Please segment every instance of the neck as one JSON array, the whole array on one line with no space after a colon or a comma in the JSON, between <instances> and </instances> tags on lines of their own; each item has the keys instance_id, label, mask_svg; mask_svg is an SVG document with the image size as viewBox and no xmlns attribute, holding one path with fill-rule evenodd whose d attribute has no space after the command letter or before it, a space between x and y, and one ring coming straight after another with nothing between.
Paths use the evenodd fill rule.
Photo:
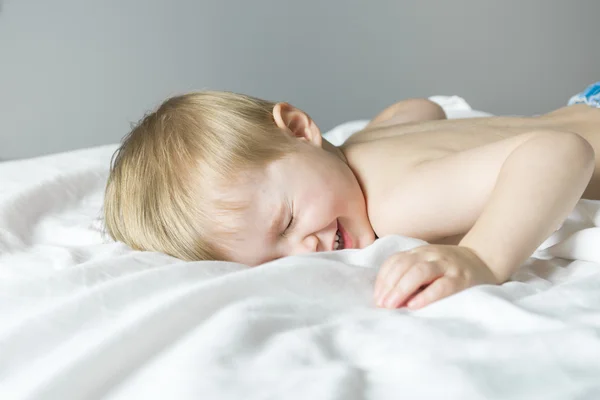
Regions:
<instances>
[{"instance_id":1,"label":"neck","mask_svg":"<svg viewBox=\"0 0 600 400\"><path fill-rule=\"evenodd\" d=\"M335 146L326 140L324 138L322 141L322 148L327 151L335 155L341 159L345 164L348 164L347 158L345 156L341 150L341 149Z\"/></svg>"}]
</instances>

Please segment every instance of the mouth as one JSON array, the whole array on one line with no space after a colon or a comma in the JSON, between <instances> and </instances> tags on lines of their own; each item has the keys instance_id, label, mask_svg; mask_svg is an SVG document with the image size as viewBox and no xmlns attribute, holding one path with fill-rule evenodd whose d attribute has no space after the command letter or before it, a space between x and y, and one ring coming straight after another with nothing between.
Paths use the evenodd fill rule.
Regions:
<instances>
[{"instance_id":1,"label":"mouth","mask_svg":"<svg viewBox=\"0 0 600 400\"><path fill-rule=\"evenodd\" d=\"M352 244L352 240L342 226L338 220L336 233L334 239L333 250L342 250L347 248L351 248Z\"/></svg>"},{"instance_id":2,"label":"mouth","mask_svg":"<svg viewBox=\"0 0 600 400\"><path fill-rule=\"evenodd\" d=\"M339 228L336 232L334 239L333 248L333 250L340 250L344 249L344 243L343 236L340 231Z\"/></svg>"}]
</instances>

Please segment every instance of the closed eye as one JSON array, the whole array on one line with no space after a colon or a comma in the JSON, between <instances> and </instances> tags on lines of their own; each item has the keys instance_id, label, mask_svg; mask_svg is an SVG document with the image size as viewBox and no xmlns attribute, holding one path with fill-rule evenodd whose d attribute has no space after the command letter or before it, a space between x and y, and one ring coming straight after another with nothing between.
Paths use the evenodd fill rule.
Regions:
<instances>
[{"instance_id":1,"label":"closed eye","mask_svg":"<svg viewBox=\"0 0 600 400\"><path fill-rule=\"evenodd\" d=\"M293 209L290 213L290 219L285 229L282 234L282 236L284 236L292 230L295 219L294 220Z\"/></svg>"},{"instance_id":2,"label":"closed eye","mask_svg":"<svg viewBox=\"0 0 600 400\"><path fill-rule=\"evenodd\" d=\"M283 233L283 235L286 235L291 229L294 221L294 217L292 213L290 216L290 220L288 224Z\"/></svg>"}]
</instances>

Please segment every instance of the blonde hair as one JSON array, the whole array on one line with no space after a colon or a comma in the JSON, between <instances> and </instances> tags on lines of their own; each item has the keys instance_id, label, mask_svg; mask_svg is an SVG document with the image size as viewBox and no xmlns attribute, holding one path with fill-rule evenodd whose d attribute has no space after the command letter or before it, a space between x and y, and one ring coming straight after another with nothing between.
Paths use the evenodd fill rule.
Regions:
<instances>
[{"instance_id":1,"label":"blonde hair","mask_svg":"<svg viewBox=\"0 0 600 400\"><path fill-rule=\"evenodd\" d=\"M104 208L105 226L108 234L114 239L125 243L134 249L163 252L184 260L225 260L224 250L216 238L220 233L219 210L242 208L244 204L232 204L220 199L215 190L242 178L242 172L263 167L271 161L282 157L293 147L293 141L275 124L272 113L275 103L244 95L228 92L205 91L185 94L168 99L155 111L147 115L131 130L113 156L105 193Z\"/></svg>"}]
</instances>

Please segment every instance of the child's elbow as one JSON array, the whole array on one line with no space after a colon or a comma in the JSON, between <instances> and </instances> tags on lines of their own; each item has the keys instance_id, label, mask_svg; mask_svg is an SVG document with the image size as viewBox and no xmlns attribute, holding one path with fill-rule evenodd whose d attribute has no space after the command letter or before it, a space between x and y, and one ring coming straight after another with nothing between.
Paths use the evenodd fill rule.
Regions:
<instances>
[{"instance_id":1,"label":"child's elbow","mask_svg":"<svg viewBox=\"0 0 600 400\"><path fill-rule=\"evenodd\" d=\"M438 104L432 101L428 100L430 104L430 112L433 117L432 119L436 119L438 120L447 118L447 116L443 108Z\"/></svg>"},{"instance_id":2,"label":"child's elbow","mask_svg":"<svg viewBox=\"0 0 600 400\"><path fill-rule=\"evenodd\" d=\"M443 108L438 104L428 99L424 98L418 98L416 99L411 99L412 104L411 104L415 111L415 113L420 115L422 120L437 120L446 119L446 114Z\"/></svg>"},{"instance_id":3,"label":"child's elbow","mask_svg":"<svg viewBox=\"0 0 600 400\"><path fill-rule=\"evenodd\" d=\"M596 167L596 157L595 150L592 144L587 140L581 136L577 134L578 138L577 151L581 156L584 164L584 168L588 177L587 182L591 179L595 171Z\"/></svg>"},{"instance_id":4,"label":"child's elbow","mask_svg":"<svg viewBox=\"0 0 600 400\"><path fill-rule=\"evenodd\" d=\"M582 136L578 134L570 132L565 132L563 138L566 142L565 146L567 146L570 152L572 152L573 157L581 161L583 165L593 170L595 167L596 162L596 157L595 150L592 144L586 139Z\"/></svg>"},{"instance_id":5,"label":"child's elbow","mask_svg":"<svg viewBox=\"0 0 600 400\"><path fill-rule=\"evenodd\" d=\"M596 163L596 156L594 147L586 138L574 132L556 131L552 131L548 132L541 132L543 136L544 136L552 141L552 147L557 155L562 154L565 161L570 163L573 166L578 166L591 174L593 173Z\"/></svg>"}]
</instances>

